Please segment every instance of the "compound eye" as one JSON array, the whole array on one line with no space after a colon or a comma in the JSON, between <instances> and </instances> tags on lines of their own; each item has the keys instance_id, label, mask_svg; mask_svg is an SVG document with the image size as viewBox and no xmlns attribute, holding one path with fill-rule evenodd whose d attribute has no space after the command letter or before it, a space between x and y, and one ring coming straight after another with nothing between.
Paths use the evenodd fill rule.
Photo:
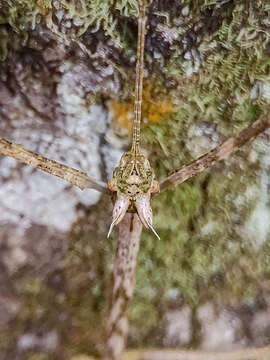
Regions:
<instances>
[{"instance_id":1,"label":"compound eye","mask_svg":"<svg viewBox=\"0 0 270 360\"><path fill-rule=\"evenodd\" d=\"M110 178L112 179L108 180L108 187L110 191L115 192L117 191L116 180L114 178Z\"/></svg>"},{"instance_id":2,"label":"compound eye","mask_svg":"<svg viewBox=\"0 0 270 360\"><path fill-rule=\"evenodd\" d=\"M160 191L160 188L159 184L157 180L154 180L151 188L151 193L156 193Z\"/></svg>"}]
</instances>

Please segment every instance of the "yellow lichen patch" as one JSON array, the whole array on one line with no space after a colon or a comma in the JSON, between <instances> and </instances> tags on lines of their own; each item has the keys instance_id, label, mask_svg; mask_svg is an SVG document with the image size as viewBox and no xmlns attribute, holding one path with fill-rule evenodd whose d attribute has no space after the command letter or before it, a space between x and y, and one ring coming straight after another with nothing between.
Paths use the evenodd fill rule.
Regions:
<instances>
[{"instance_id":1,"label":"yellow lichen patch","mask_svg":"<svg viewBox=\"0 0 270 360\"><path fill-rule=\"evenodd\" d=\"M150 100L149 102L147 112L148 116L147 116L149 121L152 122L158 122L162 120L165 116L173 111L172 104L168 102L164 101L158 101L154 102L153 100L150 104Z\"/></svg>"},{"instance_id":2,"label":"yellow lichen patch","mask_svg":"<svg viewBox=\"0 0 270 360\"><path fill-rule=\"evenodd\" d=\"M159 122L165 118L168 114L173 112L172 103L166 99L166 96L158 91L160 87L151 82L145 88L143 92L143 100L142 113L144 118L151 122Z\"/></svg>"},{"instance_id":3,"label":"yellow lichen patch","mask_svg":"<svg viewBox=\"0 0 270 360\"><path fill-rule=\"evenodd\" d=\"M133 104L131 102L127 103L120 103L114 100L110 102L110 109L113 113L113 123L123 128L128 129L128 131L131 131L132 127L133 108Z\"/></svg>"},{"instance_id":4,"label":"yellow lichen patch","mask_svg":"<svg viewBox=\"0 0 270 360\"><path fill-rule=\"evenodd\" d=\"M143 91L142 114L143 124L149 122L159 122L166 118L167 115L173 112L172 102L166 100L164 95L155 93L155 88L153 82L147 85ZM113 118L113 122L117 125L124 128L128 129L130 132L132 128L133 110L133 98L129 102L121 103L114 101L111 102L110 107L114 115Z\"/></svg>"},{"instance_id":5,"label":"yellow lichen patch","mask_svg":"<svg viewBox=\"0 0 270 360\"><path fill-rule=\"evenodd\" d=\"M38 0L37 3L37 7L42 11L40 12L44 15L46 15L52 7L51 2L51 0Z\"/></svg>"}]
</instances>

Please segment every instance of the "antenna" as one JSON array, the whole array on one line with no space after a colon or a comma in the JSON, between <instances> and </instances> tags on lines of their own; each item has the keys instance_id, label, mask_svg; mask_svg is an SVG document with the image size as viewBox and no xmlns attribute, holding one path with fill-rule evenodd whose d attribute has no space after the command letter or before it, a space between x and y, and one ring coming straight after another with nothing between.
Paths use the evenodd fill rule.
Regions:
<instances>
[{"instance_id":1,"label":"antenna","mask_svg":"<svg viewBox=\"0 0 270 360\"><path fill-rule=\"evenodd\" d=\"M136 73L135 91L134 112L133 124L132 139L132 146L131 151L135 153L139 153L140 136L141 118L142 97L143 83L144 59L145 30L146 26L146 2L139 0L139 7L138 30L137 52Z\"/></svg>"}]
</instances>

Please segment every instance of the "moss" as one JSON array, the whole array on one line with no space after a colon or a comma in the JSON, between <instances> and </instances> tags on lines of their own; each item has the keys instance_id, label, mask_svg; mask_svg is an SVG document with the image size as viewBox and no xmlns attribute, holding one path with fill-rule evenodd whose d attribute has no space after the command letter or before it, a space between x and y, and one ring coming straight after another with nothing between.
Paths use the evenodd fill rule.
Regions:
<instances>
[{"instance_id":1,"label":"moss","mask_svg":"<svg viewBox=\"0 0 270 360\"><path fill-rule=\"evenodd\" d=\"M178 50L169 65L170 73L175 73L180 83L176 93L181 95L176 101L180 111L188 108L192 122L202 116L219 124L227 123L231 128L231 124L242 123L246 124L256 119L258 112L263 110L267 102L261 95L253 99L250 94L253 87L258 81L269 81L269 66L270 57L266 49L269 38L267 34L267 17L270 10L264 2L238 1L233 9L226 17L223 13L222 24L218 31L207 35L206 30L202 40L193 47L189 52L192 58L188 63L181 55ZM190 76L187 72L187 62L191 70L196 59L200 61L200 67ZM201 28L200 19L195 27ZM191 54L196 54L194 49L198 50L197 56ZM189 81L183 81L187 76ZM214 2L210 3L214 6Z\"/></svg>"},{"instance_id":2,"label":"moss","mask_svg":"<svg viewBox=\"0 0 270 360\"><path fill-rule=\"evenodd\" d=\"M138 10L137 1L133 0L126 0L118 1L114 4L108 0L88 0L72 1L60 0L58 6L66 10L69 18L75 19L81 23L80 27L76 34L77 39L89 29L92 32L96 32L101 29L104 30L106 36L110 37L116 43L122 46L123 42L117 29L118 21L118 17L113 13L116 11L118 15L128 17L133 16L137 16ZM35 30L36 26L43 21L44 22L47 15L54 16L58 10L54 8L51 0L8 0L0 5L0 25L5 25L4 36L1 36L0 47L0 60L6 60L8 47L12 48L14 32L19 40L25 39L31 31ZM69 34L66 30L62 32L61 26L57 31L63 38L69 39ZM51 30L55 33L56 24L51 23ZM74 31L71 30L71 37L74 38Z\"/></svg>"},{"instance_id":3,"label":"moss","mask_svg":"<svg viewBox=\"0 0 270 360\"><path fill-rule=\"evenodd\" d=\"M46 9L50 8L50 0L43 1L39 0L24 0L20 1L16 0L8 0L0 4L0 60L2 61L6 59L10 49L15 50L15 51L26 45L28 37L28 33L35 29L36 27L41 21Z\"/></svg>"},{"instance_id":4,"label":"moss","mask_svg":"<svg viewBox=\"0 0 270 360\"><path fill-rule=\"evenodd\" d=\"M0 24L8 24L14 31L18 33L22 32L26 32L31 29L32 31L36 27L36 23L37 24L41 21L42 9L38 4L40 2L33 0L24 0L20 1L16 0L8 0L3 4L1 5L0 10Z\"/></svg>"},{"instance_id":5,"label":"moss","mask_svg":"<svg viewBox=\"0 0 270 360\"><path fill-rule=\"evenodd\" d=\"M63 0L61 0L61 4L74 16L82 20L84 24L80 30L78 36L82 35L89 28L93 33L101 29L105 30L105 34L113 39L115 42L120 43L119 35L116 29L117 24L117 20L113 13L113 6L111 1L107 0L106 1L100 0L88 1L90 0L82 0L75 2L70 2ZM133 0L123 0L115 3L114 10L118 10L122 16L129 16L136 15L138 10L137 1Z\"/></svg>"}]
</instances>

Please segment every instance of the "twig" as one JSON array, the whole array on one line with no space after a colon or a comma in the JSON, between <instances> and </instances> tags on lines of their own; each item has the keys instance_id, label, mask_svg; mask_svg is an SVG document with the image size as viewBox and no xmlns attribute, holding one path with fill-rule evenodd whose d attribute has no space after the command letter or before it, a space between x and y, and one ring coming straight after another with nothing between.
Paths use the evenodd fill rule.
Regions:
<instances>
[{"instance_id":1,"label":"twig","mask_svg":"<svg viewBox=\"0 0 270 360\"><path fill-rule=\"evenodd\" d=\"M101 192L106 193L108 192L106 184L91 177L86 173L65 165L49 159L43 156L33 152L26 149L20 145L12 143L4 139L0 138L0 153L9 156L18 160L35 168L37 168L54 176L56 176L78 187L82 190L89 188L94 189Z\"/></svg>"},{"instance_id":2,"label":"twig","mask_svg":"<svg viewBox=\"0 0 270 360\"><path fill-rule=\"evenodd\" d=\"M200 173L206 169L212 167L215 163L224 159L230 155L251 140L270 127L270 117L264 117L243 130L235 137L230 138L223 143L223 144L204 155L189 164L184 166L179 170L168 177L161 182L160 187L162 191L170 187L178 185L182 183L192 177Z\"/></svg>"},{"instance_id":3,"label":"twig","mask_svg":"<svg viewBox=\"0 0 270 360\"><path fill-rule=\"evenodd\" d=\"M130 301L133 295L136 279L137 254L139 250L140 238L142 229L142 225L137 214L127 213L119 225L119 231L117 243L117 248L114 262L112 295L107 326L107 336L104 360L120 360L125 347L126 338L128 330L128 321L127 312Z\"/></svg>"},{"instance_id":4,"label":"twig","mask_svg":"<svg viewBox=\"0 0 270 360\"><path fill-rule=\"evenodd\" d=\"M270 360L270 347L264 347L262 348L243 349L225 352L208 352L194 351L166 350L146 351L141 353L141 355L133 359L142 360Z\"/></svg>"}]
</instances>

